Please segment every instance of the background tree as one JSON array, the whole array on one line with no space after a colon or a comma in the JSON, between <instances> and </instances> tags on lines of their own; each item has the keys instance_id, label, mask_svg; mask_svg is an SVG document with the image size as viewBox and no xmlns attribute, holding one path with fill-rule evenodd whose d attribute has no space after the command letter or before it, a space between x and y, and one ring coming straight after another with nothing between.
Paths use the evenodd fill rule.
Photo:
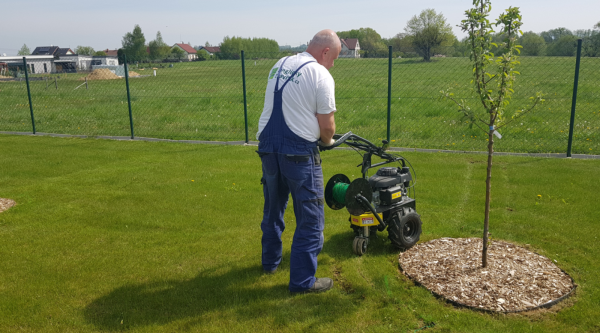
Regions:
<instances>
[{"instance_id":1,"label":"background tree","mask_svg":"<svg viewBox=\"0 0 600 333\"><path fill-rule=\"evenodd\" d=\"M145 38L139 25L136 24L132 32L128 33L123 37L122 44L122 48L124 52L127 57L128 62L142 61L146 59L147 55L145 42Z\"/></svg>"},{"instance_id":2,"label":"background tree","mask_svg":"<svg viewBox=\"0 0 600 333\"><path fill-rule=\"evenodd\" d=\"M359 42L360 48L360 53L362 57L368 57L387 56L387 48L381 36L374 29L367 27L368 28L363 28L337 32L338 37L343 39L350 38L357 38Z\"/></svg>"},{"instance_id":3,"label":"background tree","mask_svg":"<svg viewBox=\"0 0 600 333\"><path fill-rule=\"evenodd\" d=\"M410 57L417 54L414 51L412 44L412 37L405 33L399 33L391 38L387 39L383 39L384 44L392 46L393 50L393 57L397 58L398 57Z\"/></svg>"},{"instance_id":4,"label":"background tree","mask_svg":"<svg viewBox=\"0 0 600 333\"><path fill-rule=\"evenodd\" d=\"M519 40L519 44L523 47L521 54L529 56L541 56L545 55L546 49L546 43L544 38L539 35L535 33L530 31L531 32L526 32L521 36Z\"/></svg>"},{"instance_id":5,"label":"background tree","mask_svg":"<svg viewBox=\"0 0 600 333\"><path fill-rule=\"evenodd\" d=\"M175 58L179 60L181 60L185 53L183 50L178 47L173 47L171 51L171 55Z\"/></svg>"},{"instance_id":6,"label":"background tree","mask_svg":"<svg viewBox=\"0 0 600 333\"><path fill-rule=\"evenodd\" d=\"M155 61L159 60L159 61L164 59L168 57L171 52L170 47L164 42L160 31L158 31L154 40L149 43L149 58Z\"/></svg>"},{"instance_id":7,"label":"background tree","mask_svg":"<svg viewBox=\"0 0 600 333\"><path fill-rule=\"evenodd\" d=\"M107 54L103 51L97 51L92 55L97 56L107 56Z\"/></svg>"},{"instance_id":8,"label":"background tree","mask_svg":"<svg viewBox=\"0 0 600 333\"><path fill-rule=\"evenodd\" d=\"M577 39L578 39L575 35L571 34L566 34L561 36L558 40L551 43L547 46L547 55L552 56L575 56L577 48Z\"/></svg>"},{"instance_id":9,"label":"background tree","mask_svg":"<svg viewBox=\"0 0 600 333\"><path fill-rule=\"evenodd\" d=\"M587 30L586 36L583 36L582 51L582 55L590 57L600 57L600 21L591 30Z\"/></svg>"},{"instance_id":10,"label":"background tree","mask_svg":"<svg viewBox=\"0 0 600 333\"><path fill-rule=\"evenodd\" d=\"M274 40L263 38L245 38L233 36L233 37L226 36L220 46L221 52L217 55L222 59L239 59L241 50L244 50L248 58L252 57L273 58L279 58L279 44Z\"/></svg>"},{"instance_id":11,"label":"background tree","mask_svg":"<svg viewBox=\"0 0 600 333\"><path fill-rule=\"evenodd\" d=\"M446 23L446 20L442 13L438 14L432 9L425 9L417 16L413 16L407 23L405 30L408 35L412 36L413 40L413 44L415 51L421 55L425 61L430 61L430 57L434 55L434 51L439 50L440 47L449 46L453 43L456 38L453 33L450 25Z\"/></svg>"},{"instance_id":12,"label":"background tree","mask_svg":"<svg viewBox=\"0 0 600 333\"><path fill-rule=\"evenodd\" d=\"M30 49L28 48L26 44L24 44L18 52L17 55L30 55L31 53Z\"/></svg>"},{"instance_id":13,"label":"background tree","mask_svg":"<svg viewBox=\"0 0 600 333\"><path fill-rule=\"evenodd\" d=\"M544 38L547 44L550 44L557 41L562 37L566 35L573 35L573 33L568 29L563 27L559 27L561 28L552 29L548 31L544 31L539 35Z\"/></svg>"},{"instance_id":14,"label":"background tree","mask_svg":"<svg viewBox=\"0 0 600 333\"><path fill-rule=\"evenodd\" d=\"M211 57L210 56L208 52L204 49L202 49L197 51L198 60L202 61L207 60Z\"/></svg>"},{"instance_id":15,"label":"background tree","mask_svg":"<svg viewBox=\"0 0 600 333\"><path fill-rule=\"evenodd\" d=\"M79 55L86 55L90 56L94 54L95 52L95 50L90 46L77 46L75 49L75 53Z\"/></svg>"},{"instance_id":16,"label":"background tree","mask_svg":"<svg viewBox=\"0 0 600 333\"><path fill-rule=\"evenodd\" d=\"M119 64L124 64L125 60L125 53L123 49L121 48L117 50L117 56Z\"/></svg>"},{"instance_id":17,"label":"background tree","mask_svg":"<svg viewBox=\"0 0 600 333\"><path fill-rule=\"evenodd\" d=\"M517 56L520 46L516 44L521 23L521 16L518 8L510 8L500 15L495 24L500 27L500 31L505 37L502 47L506 52L496 57L491 51L493 45L492 38L493 32L492 25L487 18L491 9L491 4L489 0L473 0L474 8L465 12L467 17L460 25L463 31L468 32L468 41L470 48L470 57L473 68L473 91L480 105L474 109L469 108L466 100L457 101L449 91L442 92L445 97L453 101L458 107L464 118L469 120L470 126L475 125L485 132L488 137L488 152L486 186L485 214L483 235L482 266L487 267L488 236L491 194L491 180L492 170L494 135L500 136L497 130L531 111L539 102L543 101L540 93L533 99L533 103L529 109L520 109L510 113L508 108L510 99L513 93L513 85L518 73L515 68L519 63Z\"/></svg>"}]
</instances>

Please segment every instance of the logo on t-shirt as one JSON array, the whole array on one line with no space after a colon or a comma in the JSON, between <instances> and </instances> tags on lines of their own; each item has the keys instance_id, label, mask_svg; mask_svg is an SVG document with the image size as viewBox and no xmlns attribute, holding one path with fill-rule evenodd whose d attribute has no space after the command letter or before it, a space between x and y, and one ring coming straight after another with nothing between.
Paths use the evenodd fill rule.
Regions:
<instances>
[{"instance_id":1,"label":"logo on t-shirt","mask_svg":"<svg viewBox=\"0 0 600 333\"><path fill-rule=\"evenodd\" d=\"M274 67L276 68L273 68L269 76L269 79L273 79L278 70L278 67Z\"/></svg>"}]
</instances>

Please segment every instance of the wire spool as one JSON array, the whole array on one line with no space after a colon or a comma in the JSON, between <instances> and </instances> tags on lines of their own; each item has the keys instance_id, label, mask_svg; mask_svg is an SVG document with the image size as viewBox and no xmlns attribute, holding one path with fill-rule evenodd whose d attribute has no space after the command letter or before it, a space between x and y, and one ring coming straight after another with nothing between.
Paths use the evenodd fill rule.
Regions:
<instances>
[{"instance_id":1,"label":"wire spool","mask_svg":"<svg viewBox=\"0 0 600 333\"><path fill-rule=\"evenodd\" d=\"M325 200L327 204L331 209L336 210L342 209L346 206L345 195L350 184L349 178L343 174L336 174L330 178L325 188Z\"/></svg>"},{"instance_id":2,"label":"wire spool","mask_svg":"<svg viewBox=\"0 0 600 333\"><path fill-rule=\"evenodd\" d=\"M346 191L345 198L346 207L349 213L352 215L358 216L364 214L366 210L362 203L359 202L355 197L360 194L365 197L370 203L373 199L373 195L371 187L369 183L366 179L362 178L358 178L353 181L348 187Z\"/></svg>"}]
</instances>

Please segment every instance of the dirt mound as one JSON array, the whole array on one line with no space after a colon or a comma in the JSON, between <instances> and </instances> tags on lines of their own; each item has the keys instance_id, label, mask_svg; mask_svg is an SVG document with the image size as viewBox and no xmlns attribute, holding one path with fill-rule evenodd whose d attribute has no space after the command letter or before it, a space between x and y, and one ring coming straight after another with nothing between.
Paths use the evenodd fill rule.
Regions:
<instances>
[{"instance_id":1,"label":"dirt mound","mask_svg":"<svg viewBox=\"0 0 600 333\"><path fill-rule=\"evenodd\" d=\"M571 294L575 287L571 278L549 259L523 248L507 242L496 240L491 243L488 249L489 261L485 269L481 267L481 256L482 240L475 238L464 239L442 238L419 244L400 255L399 261L404 274L416 281L437 295L463 306L489 311L506 312L516 312L551 306Z\"/></svg>"},{"instance_id":2,"label":"dirt mound","mask_svg":"<svg viewBox=\"0 0 600 333\"><path fill-rule=\"evenodd\" d=\"M120 77L115 74L108 69L104 68L100 69L95 70L87 76L87 80L105 80L120 79ZM84 78L80 79L84 81Z\"/></svg>"},{"instance_id":3,"label":"dirt mound","mask_svg":"<svg viewBox=\"0 0 600 333\"><path fill-rule=\"evenodd\" d=\"M10 199L4 198L0 198L0 213L6 210L7 210L16 204L16 202Z\"/></svg>"},{"instance_id":4,"label":"dirt mound","mask_svg":"<svg viewBox=\"0 0 600 333\"><path fill-rule=\"evenodd\" d=\"M140 76L140 74L133 71L129 71L129 76L131 77Z\"/></svg>"}]
</instances>

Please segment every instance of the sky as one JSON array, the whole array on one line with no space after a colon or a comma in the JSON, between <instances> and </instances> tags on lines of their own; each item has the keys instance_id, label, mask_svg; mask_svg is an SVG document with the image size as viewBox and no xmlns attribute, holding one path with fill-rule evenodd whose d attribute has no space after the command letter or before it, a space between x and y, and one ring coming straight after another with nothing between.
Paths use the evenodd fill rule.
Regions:
<instances>
[{"instance_id":1,"label":"sky","mask_svg":"<svg viewBox=\"0 0 600 333\"><path fill-rule=\"evenodd\" d=\"M96 50L120 48L123 37L127 32L131 32L136 24L140 25L147 42L155 39L157 31L161 32L164 41L171 45L181 42L202 46L207 42L214 46L219 44L225 36L256 37L274 39L281 45L296 46L307 43L317 31L327 28L339 31L370 27L374 29L385 39L404 31L407 21L428 7L443 14L459 39L465 36L457 26L464 17L464 11L472 7L472 0L425 0L417 1L385 0L357 1L353 0L255 1L223 0L172 0L168 1L146 0L105 0L101 1L45 0L28 0L25 7L23 1L8 1L2 5L3 16L0 22L0 54L15 55L25 43L32 52L36 46L55 46L75 48L79 45L92 47ZM600 21L600 0L493 0L491 18L495 19L507 7L519 7L522 13L523 31L540 32L560 27L564 27L571 30L590 29Z\"/></svg>"}]
</instances>

